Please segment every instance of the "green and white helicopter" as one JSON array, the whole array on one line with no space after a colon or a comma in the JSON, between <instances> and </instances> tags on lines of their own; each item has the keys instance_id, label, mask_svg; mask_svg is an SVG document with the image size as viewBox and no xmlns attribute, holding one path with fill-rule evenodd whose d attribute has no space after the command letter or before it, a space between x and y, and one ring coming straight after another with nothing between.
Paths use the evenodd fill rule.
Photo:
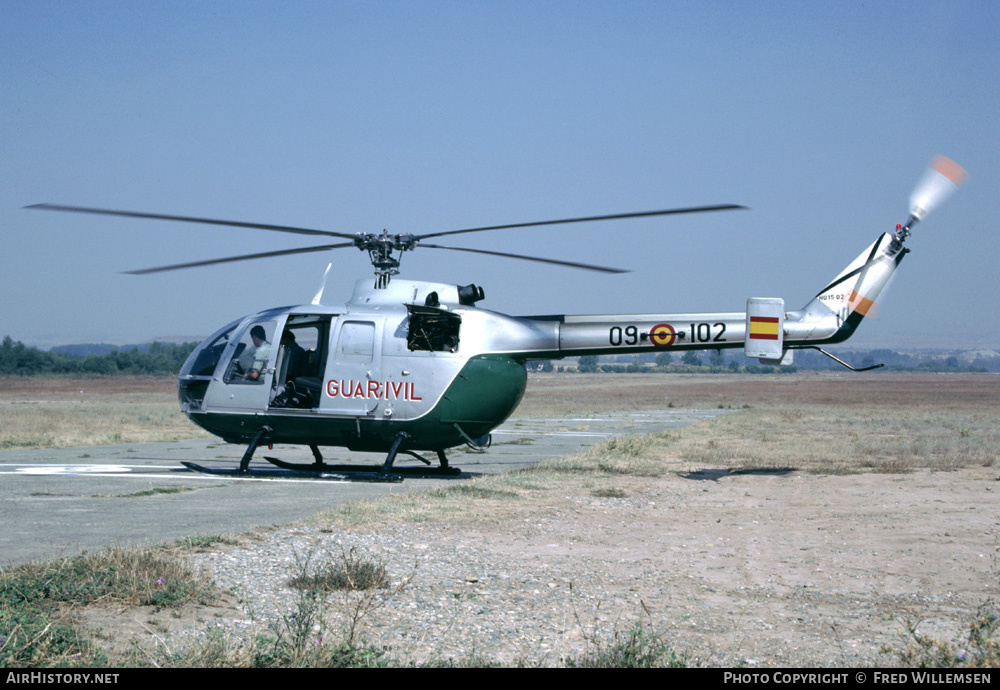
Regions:
<instances>
[{"instance_id":1,"label":"green and white helicopter","mask_svg":"<svg viewBox=\"0 0 1000 690\"><path fill-rule=\"evenodd\" d=\"M875 309L880 294L908 250L903 245L912 227L963 183L967 173L951 160L937 156L911 195L909 220L881 236L800 309L788 310L781 298L748 298L746 312L598 315L510 316L476 306L485 297L482 287L396 279L402 253L419 248L450 249L614 273L620 269L543 258L427 243L433 238L484 231L741 209L733 204L480 227L425 234L350 234L287 226L38 203L28 208L239 227L338 238L337 243L167 266L130 272L142 274L287 255L355 247L368 252L375 271L375 282L359 280L350 299L344 304L322 304L322 288L310 304L266 310L232 321L198 345L177 376L181 409L195 424L231 443L248 445L238 468L209 468L185 462L192 469L220 474L253 475L250 463L260 444L301 444L311 447L315 461L310 465L266 458L286 473L398 481L404 475L454 476L460 471L448 464L447 449L464 444L479 448L488 446L491 432L512 414L525 392L527 362L590 355L742 348L747 356L768 364L791 364L794 350L821 346L846 341ZM318 449L324 445L387 454L381 466L327 465ZM428 467L395 467L398 453L413 455ZM436 452L440 465L434 468L419 452Z\"/></svg>"}]
</instances>

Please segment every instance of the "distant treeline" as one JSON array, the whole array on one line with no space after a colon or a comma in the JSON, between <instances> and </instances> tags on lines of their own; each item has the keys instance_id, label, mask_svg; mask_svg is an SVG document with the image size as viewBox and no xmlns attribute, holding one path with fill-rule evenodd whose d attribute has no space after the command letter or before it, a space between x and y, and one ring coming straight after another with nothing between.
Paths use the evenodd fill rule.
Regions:
<instances>
[{"instance_id":1,"label":"distant treeline","mask_svg":"<svg viewBox=\"0 0 1000 690\"><path fill-rule=\"evenodd\" d=\"M44 351L16 342L7 335L0 346L0 375L175 375L198 343L172 344L158 343L107 350L114 346L100 345L70 346ZM707 373L790 373L799 369L841 369L840 365L818 352L807 350L796 350L793 367L776 367L759 364L758 360L746 358L739 349L707 352L687 351L682 354L665 352L611 357L580 357L577 367L565 366L559 361L533 362L532 368L544 371L631 373L667 372L676 373L694 372ZM937 357L906 354L887 349L869 350L837 350L836 355L858 368L882 363L886 366L878 371L980 372L1000 371L1000 357L977 357L970 362L960 360L957 356ZM75 352L102 351L103 354L75 354Z\"/></svg>"},{"instance_id":2,"label":"distant treeline","mask_svg":"<svg viewBox=\"0 0 1000 690\"><path fill-rule=\"evenodd\" d=\"M0 375L75 375L80 374L101 375L175 375L198 343L173 344L153 343L141 349L137 346L126 349L120 349L102 354L76 355L58 351L43 351L15 341L7 335L0 346Z\"/></svg>"},{"instance_id":3,"label":"distant treeline","mask_svg":"<svg viewBox=\"0 0 1000 690\"><path fill-rule=\"evenodd\" d=\"M890 349L874 349L870 350L839 350L834 354L857 367L865 367L884 363L884 370L909 370L939 372L969 371L973 372L1000 371L1000 357L990 356L978 356L974 358L951 356L936 356L900 353ZM801 368L814 369L837 369L841 366L819 352L811 350L800 350L795 353L795 364Z\"/></svg>"}]
</instances>

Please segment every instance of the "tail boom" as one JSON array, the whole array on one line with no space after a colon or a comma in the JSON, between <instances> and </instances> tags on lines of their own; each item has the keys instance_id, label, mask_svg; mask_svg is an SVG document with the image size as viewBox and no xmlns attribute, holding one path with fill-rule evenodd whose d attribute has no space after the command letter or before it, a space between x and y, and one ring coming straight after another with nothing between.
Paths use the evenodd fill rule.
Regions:
<instances>
[{"instance_id":1,"label":"tail boom","mask_svg":"<svg viewBox=\"0 0 1000 690\"><path fill-rule=\"evenodd\" d=\"M624 315L566 315L520 318L516 320L546 335L532 352L510 353L525 359L555 359L573 356L646 353L650 352L745 348L748 355L770 363L789 363L788 350L844 341L851 336L865 317L873 316L878 306L877 302L902 258L908 251L887 232L880 237L800 310L784 311L784 301L774 298L750 298L747 312L632 314Z\"/></svg>"}]
</instances>

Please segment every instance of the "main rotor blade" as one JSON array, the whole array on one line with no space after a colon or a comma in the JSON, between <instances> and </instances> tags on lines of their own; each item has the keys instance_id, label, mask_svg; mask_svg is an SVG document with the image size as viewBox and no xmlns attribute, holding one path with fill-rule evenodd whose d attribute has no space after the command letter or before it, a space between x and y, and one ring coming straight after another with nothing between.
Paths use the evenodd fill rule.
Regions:
<instances>
[{"instance_id":1,"label":"main rotor blade","mask_svg":"<svg viewBox=\"0 0 1000 690\"><path fill-rule=\"evenodd\" d=\"M443 246L428 244L420 244L419 247L434 248L483 254L538 262L565 266L608 273L627 273L632 271L626 269L620 269L586 264L521 255L487 250Z\"/></svg>"},{"instance_id":2,"label":"main rotor blade","mask_svg":"<svg viewBox=\"0 0 1000 690\"><path fill-rule=\"evenodd\" d=\"M57 211L148 219L154 219L256 229L268 230L299 234L339 237L352 240L355 236L351 234L295 227L205 218L102 209L41 203L24 207L29 209Z\"/></svg>"},{"instance_id":3,"label":"main rotor blade","mask_svg":"<svg viewBox=\"0 0 1000 690\"><path fill-rule=\"evenodd\" d=\"M142 275L217 264L296 254L315 252L347 247L352 247L356 245L352 242L331 245L274 251L195 262L187 263L130 271L124 271L123 273L134 275Z\"/></svg>"},{"instance_id":4,"label":"main rotor blade","mask_svg":"<svg viewBox=\"0 0 1000 690\"><path fill-rule=\"evenodd\" d=\"M723 205L683 208L644 212L628 213L566 219L553 220L483 227L424 234L415 236L418 241L426 238L483 231L551 225L634 218L729 210L747 209L745 206L730 204Z\"/></svg>"}]
</instances>

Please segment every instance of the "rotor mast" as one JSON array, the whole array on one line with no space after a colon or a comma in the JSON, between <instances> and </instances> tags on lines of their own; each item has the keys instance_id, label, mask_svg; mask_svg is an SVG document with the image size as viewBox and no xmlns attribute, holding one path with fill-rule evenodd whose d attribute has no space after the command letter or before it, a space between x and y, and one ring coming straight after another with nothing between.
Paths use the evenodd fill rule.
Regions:
<instances>
[{"instance_id":1,"label":"rotor mast","mask_svg":"<svg viewBox=\"0 0 1000 690\"><path fill-rule=\"evenodd\" d=\"M392 277L399 274L399 269L403 252L414 247L413 235L389 235L385 228L379 235L365 233L360 234L355 242L359 249L368 252L371 263L375 270L375 289L383 289L387 287ZM400 252L396 256L392 254L396 251Z\"/></svg>"}]
</instances>

